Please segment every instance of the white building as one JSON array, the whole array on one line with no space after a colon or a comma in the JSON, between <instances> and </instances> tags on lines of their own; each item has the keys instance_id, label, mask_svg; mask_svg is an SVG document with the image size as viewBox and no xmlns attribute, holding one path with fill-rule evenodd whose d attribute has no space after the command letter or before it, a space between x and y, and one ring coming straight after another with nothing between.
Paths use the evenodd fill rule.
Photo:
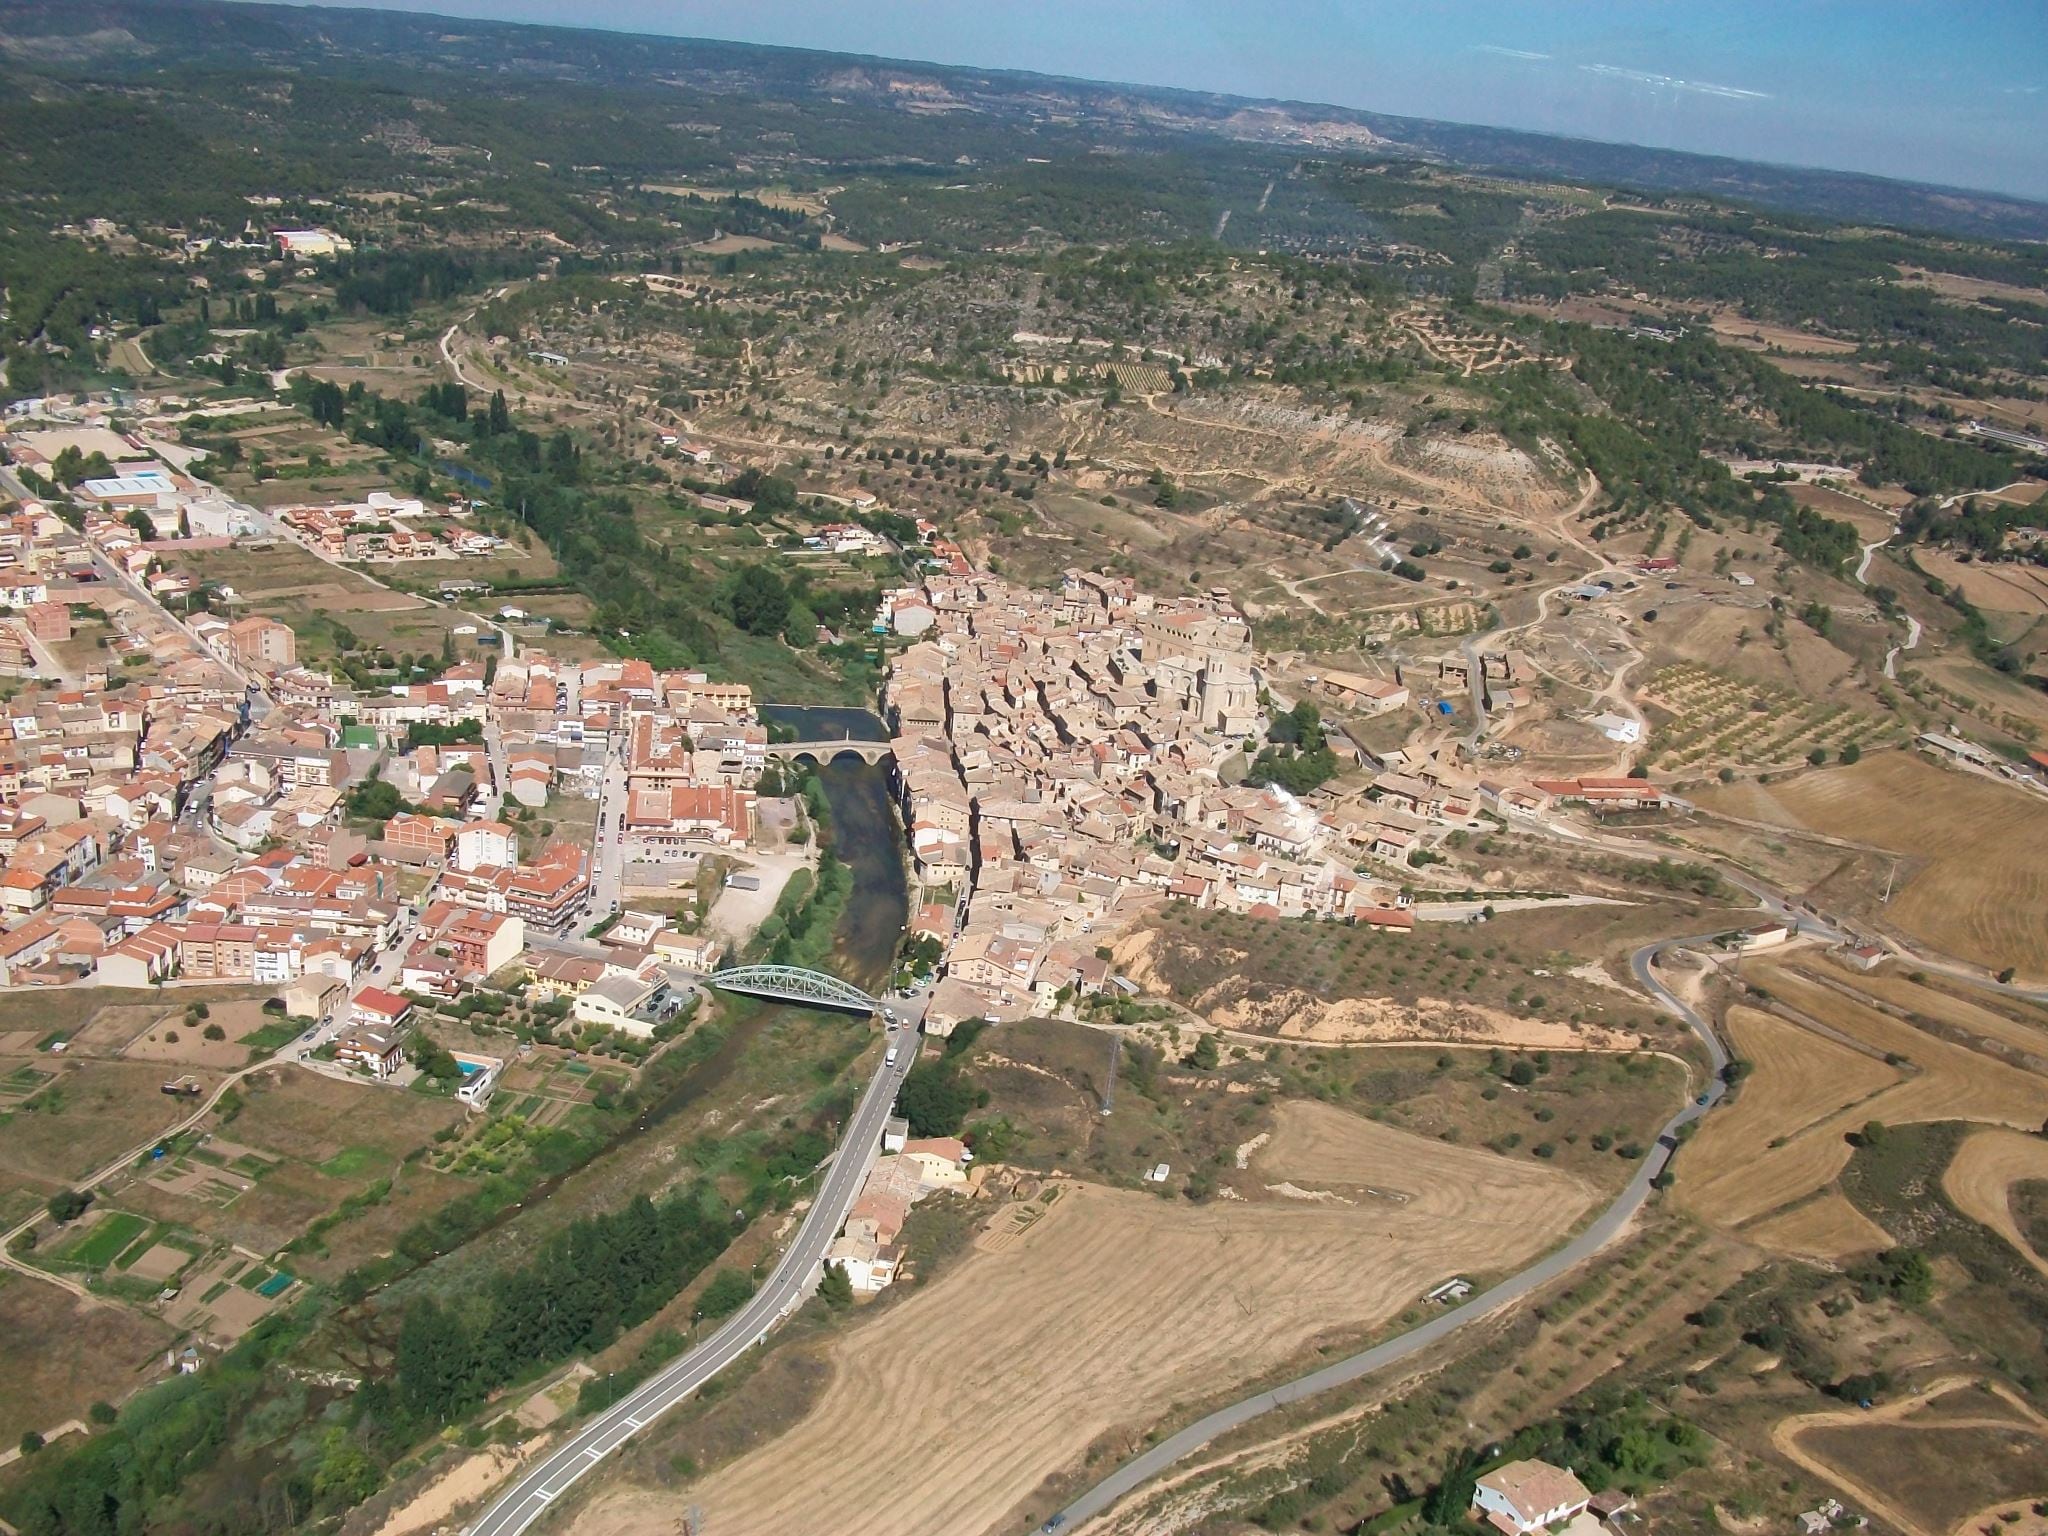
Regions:
<instances>
[{"instance_id":1,"label":"white building","mask_svg":"<svg viewBox=\"0 0 2048 1536\"><path fill-rule=\"evenodd\" d=\"M352 242L324 228L273 230L273 237L281 249L289 256L308 258L332 256L352 250Z\"/></svg>"},{"instance_id":2,"label":"white building","mask_svg":"<svg viewBox=\"0 0 2048 1536\"><path fill-rule=\"evenodd\" d=\"M455 864L457 869L466 873L485 867L510 867L518 863L518 836L516 830L503 822L483 821L465 824L457 833L455 845Z\"/></svg>"},{"instance_id":3,"label":"white building","mask_svg":"<svg viewBox=\"0 0 2048 1536\"><path fill-rule=\"evenodd\" d=\"M1572 1518L1585 1510L1592 1496L1572 1471L1539 1460L1529 1459L1509 1463L1477 1479L1472 1505L1475 1516L1506 1536L1519 1536Z\"/></svg>"},{"instance_id":4,"label":"white building","mask_svg":"<svg viewBox=\"0 0 2048 1536\"><path fill-rule=\"evenodd\" d=\"M1624 744L1634 744L1640 741L1642 732L1641 721L1612 713L1603 713L1593 718L1590 723L1601 731L1610 740Z\"/></svg>"},{"instance_id":5,"label":"white building","mask_svg":"<svg viewBox=\"0 0 2048 1536\"><path fill-rule=\"evenodd\" d=\"M580 1022L591 1023L639 1038L651 1037L654 1027L652 1017L667 989L660 976L612 975L602 978L577 996L572 1005L573 1016Z\"/></svg>"}]
</instances>

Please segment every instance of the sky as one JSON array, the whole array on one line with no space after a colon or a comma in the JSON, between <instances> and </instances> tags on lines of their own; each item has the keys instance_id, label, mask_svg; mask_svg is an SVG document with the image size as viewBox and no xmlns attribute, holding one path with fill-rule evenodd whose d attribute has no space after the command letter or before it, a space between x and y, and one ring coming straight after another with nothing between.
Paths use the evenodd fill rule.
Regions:
<instances>
[{"instance_id":1,"label":"sky","mask_svg":"<svg viewBox=\"0 0 2048 1536\"><path fill-rule=\"evenodd\" d=\"M2048 199L2048 0L1310 0L339 0L366 7L777 44L989 68L1016 68L1089 79L1192 88L1870 173Z\"/></svg>"}]
</instances>

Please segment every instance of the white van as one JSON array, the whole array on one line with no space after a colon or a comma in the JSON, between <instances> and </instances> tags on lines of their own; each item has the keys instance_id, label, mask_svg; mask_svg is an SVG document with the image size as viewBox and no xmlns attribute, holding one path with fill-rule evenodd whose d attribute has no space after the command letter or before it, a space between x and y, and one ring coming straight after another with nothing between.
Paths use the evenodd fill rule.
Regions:
<instances>
[{"instance_id":1,"label":"white van","mask_svg":"<svg viewBox=\"0 0 2048 1536\"><path fill-rule=\"evenodd\" d=\"M894 1067L898 1059L898 1047L892 1044L888 1047L885 1057L885 1067Z\"/></svg>"}]
</instances>

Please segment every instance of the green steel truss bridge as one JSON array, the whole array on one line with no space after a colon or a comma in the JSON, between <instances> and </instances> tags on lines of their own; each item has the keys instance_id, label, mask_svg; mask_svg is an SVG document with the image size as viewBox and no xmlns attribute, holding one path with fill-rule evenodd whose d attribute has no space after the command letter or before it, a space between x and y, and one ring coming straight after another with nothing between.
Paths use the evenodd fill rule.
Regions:
<instances>
[{"instance_id":1,"label":"green steel truss bridge","mask_svg":"<svg viewBox=\"0 0 2048 1536\"><path fill-rule=\"evenodd\" d=\"M850 983L827 973L792 966L763 964L735 967L704 976L704 984L721 990L806 1006L835 1008L864 1013L881 1012L881 1003Z\"/></svg>"}]
</instances>

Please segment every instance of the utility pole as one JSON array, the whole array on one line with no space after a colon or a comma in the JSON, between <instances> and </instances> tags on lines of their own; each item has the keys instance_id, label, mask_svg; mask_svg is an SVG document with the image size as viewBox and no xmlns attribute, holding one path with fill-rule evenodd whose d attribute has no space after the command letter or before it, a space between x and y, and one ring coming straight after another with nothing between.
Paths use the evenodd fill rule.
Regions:
<instances>
[{"instance_id":1,"label":"utility pole","mask_svg":"<svg viewBox=\"0 0 2048 1536\"><path fill-rule=\"evenodd\" d=\"M1109 1060L1107 1083L1101 1104L1100 1112L1103 1117L1112 1115L1116 1075L1121 1052L1122 1038L1120 1034L1112 1037L1112 1042Z\"/></svg>"}]
</instances>

